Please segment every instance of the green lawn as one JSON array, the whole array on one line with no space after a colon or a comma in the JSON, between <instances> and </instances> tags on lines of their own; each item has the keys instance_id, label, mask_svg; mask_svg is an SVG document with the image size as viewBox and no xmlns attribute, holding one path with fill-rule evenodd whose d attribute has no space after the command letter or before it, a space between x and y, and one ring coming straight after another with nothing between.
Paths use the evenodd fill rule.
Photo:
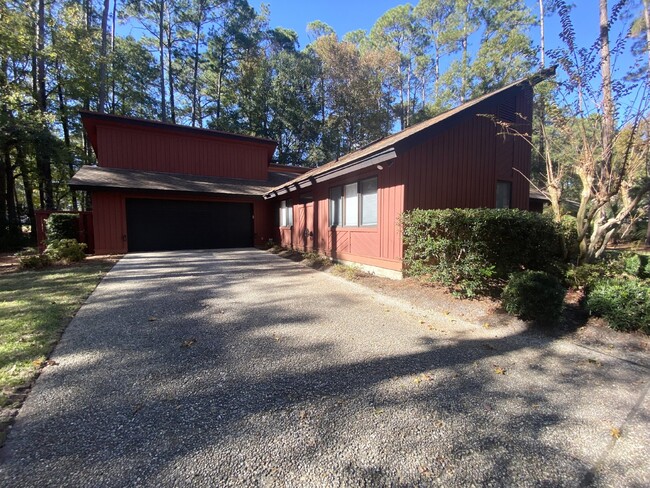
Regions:
<instances>
[{"instance_id":1,"label":"green lawn","mask_svg":"<svg viewBox=\"0 0 650 488\"><path fill-rule=\"evenodd\" d=\"M114 263L110 261L89 260L79 264L34 271L21 271L0 275L0 407L8 407L14 401L10 398L15 388L29 384L38 372L41 364L50 353L59 339L62 332L80 306L94 289L102 277Z\"/></svg>"}]
</instances>

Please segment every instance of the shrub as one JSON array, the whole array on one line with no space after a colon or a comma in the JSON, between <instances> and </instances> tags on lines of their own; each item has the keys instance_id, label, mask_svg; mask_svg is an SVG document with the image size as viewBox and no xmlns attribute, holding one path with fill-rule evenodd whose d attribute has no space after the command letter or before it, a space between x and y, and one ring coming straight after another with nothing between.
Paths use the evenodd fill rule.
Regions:
<instances>
[{"instance_id":1,"label":"shrub","mask_svg":"<svg viewBox=\"0 0 650 488\"><path fill-rule=\"evenodd\" d=\"M85 243L79 243L74 239L62 239L56 240L50 242L45 251L45 254L55 261L62 261L67 263L72 262L77 262L85 259L84 249L87 247Z\"/></svg>"},{"instance_id":2,"label":"shrub","mask_svg":"<svg viewBox=\"0 0 650 488\"><path fill-rule=\"evenodd\" d=\"M19 257L19 264L20 268L25 269L41 269L51 265L52 261L49 255L45 254L24 254Z\"/></svg>"},{"instance_id":3,"label":"shrub","mask_svg":"<svg viewBox=\"0 0 650 488\"><path fill-rule=\"evenodd\" d=\"M423 210L416 209L402 215L402 225L406 249L404 259L409 276L430 275L433 280L459 289L461 293L467 296L486 293L503 285L511 273L526 269L546 271L560 276L564 274L563 256L559 226L548 218L538 214L519 210L493 209L469 209Z\"/></svg>"},{"instance_id":4,"label":"shrub","mask_svg":"<svg viewBox=\"0 0 650 488\"><path fill-rule=\"evenodd\" d=\"M79 221L79 217L77 214L59 213L52 213L46 221L47 242L58 240L67 239L75 239L78 237Z\"/></svg>"},{"instance_id":5,"label":"shrub","mask_svg":"<svg viewBox=\"0 0 650 488\"><path fill-rule=\"evenodd\" d=\"M603 260L593 263L587 263L569 268L566 274L567 284L577 288L582 288L588 291L596 284L604 279L613 278L619 275L623 272L622 262L615 260Z\"/></svg>"},{"instance_id":6,"label":"shrub","mask_svg":"<svg viewBox=\"0 0 650 488\"><path fill-rule=\"evenodd\" d=\"M502 297L504 307L509 314L516 315L525 320L532 320L540 322L552 323L558 320L562 311L566 291L557 277L542 271L524 271L512 274L503 292Z\"/></svg>"},{"instance_id":7,"label":"shrub","mask_svg":"<svg viewBox=\"0 0 650 488\"><path fill-rule=\"evenodd\" d=\"M623 266L624 271L630 275L641 278L646 277L646 269L649 264L647 256L629 252L622 254L621 259Z\"/></svg>"},{"instance_id":8,"label":"shrub","mask_svg":"<svg viewBox=\"0 0 650 488\"><path fill-rule=\"evenodd\" d=\"M564 245L564 258L566 262L573 263L577 262L580 253L579 246L578 236L575 217L568 215L563 215L560 224Z\"/></svg>"},{"instance_id":9,"label":"shrub","mask_svg":"<svg viewBox=\"0 0 650 488\"><path fill-rule=\"evenodd\" d=\"M595 285L594 289L587 296L587 306L591 313L605 318L612 329L625 331L640 330L646 333L650 333L650 285L646 282L639 280L621 278L605 280Z\"/></svg>"}]
</instances>

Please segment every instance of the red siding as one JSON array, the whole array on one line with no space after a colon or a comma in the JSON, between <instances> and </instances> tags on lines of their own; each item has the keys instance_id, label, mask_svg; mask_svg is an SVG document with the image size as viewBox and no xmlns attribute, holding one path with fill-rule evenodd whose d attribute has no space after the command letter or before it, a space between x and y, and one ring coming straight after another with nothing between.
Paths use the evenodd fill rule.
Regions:
<instances>
[{"instance_id":1,"label":"red siding","mask_svg":"<svg viewBox=\"0 0 650 488\"><path fill-rule=\"evenodd\" d=\"M255 245L263 245L272 237L273 229L273 216L271 204L260 200L250 200L242 198L209 198L197 196L161 194L157 193L149 193L97 191L92 193L95 254L122 254L128 251L125 198L145 198L162 199L225 202L224 201L253 203L254 221L254 233Z\"/></svg>"},{"instance_id":2,"label":"red siding","mask_svg":"<svg viewBox=\"0 0 650 488\"><path fill-rule=\"evenodd\" d=\"M401 270L402 242L398 221L403 209L404 194L403 185L404 170L397 164L382 163L383 170L372 168L356 174L332 180L307 189L301 193L310 193L313 197L313 203L300 203L300 192L294 192L286 196L293 201L294 228L280 228L278 236L282 245L302 250L310 250L314 249L334 258L396 270ZM374 176L378 176L378 225L374 227L329 227L329 210L328 201L330 188L361 180ZM305 238L305 228L314 235ZM273 211L277 211L278 198Z\"/></svg>"},{"instance_id":3,"label":"red siding","mask_svg":"<svg viewBox=\"0 0 650 488\"><path fill-rule=\"evenodd\" d=\"M408 175L406 179L406 209L423 208L494 208L496 201L496 181L501 180L512 182L512 208L528 209L529 183L520 173L528 175L530 171L530 145L521 137L500 135L501 129L489 118L472 113L457 125L409 148L399 156L396 166L403 166ZM482 107L482 113L498 113L499 104L506 104L529 121L522 124L521 118L517 120L518 130L524 133L530 133L530 122L532 115L532 106L529 95L525 89L515 93L510 92L505 98L494 99L490 107Z\"/></svg>"},{"instance_id":4,"label":"red siding","mask_svg":"<svg viewBox=\"0 0 650 488\"><path fill-rule=\"evenodd\" d=\"M233 178L266 180L270 149L266 146L250 142L238 141L186 134L175 134L171 132L133 126L99 125L97 129L97 142L100 167L115 168Z\"/></svg>"}]
</instances>

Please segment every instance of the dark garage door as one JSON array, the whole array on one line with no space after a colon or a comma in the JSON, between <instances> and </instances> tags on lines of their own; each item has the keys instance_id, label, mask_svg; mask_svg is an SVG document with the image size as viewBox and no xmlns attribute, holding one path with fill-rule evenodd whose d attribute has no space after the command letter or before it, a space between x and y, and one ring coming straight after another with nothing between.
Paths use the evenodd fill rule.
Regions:
<instances>
[{"instance_id":1,"label":"dark garage door","mask_svg":"<svg viewBox=\"0 0 650 488\"><path fill-rule=\"evenodd\" d=\"M145 251L249 247L253 245L253 215L252 204L246 203L188 201L142 199L126 199L128 246L129 251Z\"/></svg>"}]
</instances>

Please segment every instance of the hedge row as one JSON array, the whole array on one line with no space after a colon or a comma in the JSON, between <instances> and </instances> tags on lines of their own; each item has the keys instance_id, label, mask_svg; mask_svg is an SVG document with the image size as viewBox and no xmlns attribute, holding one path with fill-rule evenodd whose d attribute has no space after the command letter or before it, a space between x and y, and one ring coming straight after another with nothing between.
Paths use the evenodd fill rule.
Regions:
<instances>
[{"instance_id":1,"label":"hedge row","mask_svg":"<svg viewBox=\"0 0 650 488\"><path fill-rule=\"evenodd\" d=\"M414 276L428 275L433 280L447 285L464 295L471 296L497 291L503 288L510 274L525 270L543 271L561 277L564 271L561 228L551 220L539 214L519 210L499 209L461 209L425 210L415 209L402 215L404 242L406 247L404 260L407 274Z\"/></svg>"}]
</instances>

